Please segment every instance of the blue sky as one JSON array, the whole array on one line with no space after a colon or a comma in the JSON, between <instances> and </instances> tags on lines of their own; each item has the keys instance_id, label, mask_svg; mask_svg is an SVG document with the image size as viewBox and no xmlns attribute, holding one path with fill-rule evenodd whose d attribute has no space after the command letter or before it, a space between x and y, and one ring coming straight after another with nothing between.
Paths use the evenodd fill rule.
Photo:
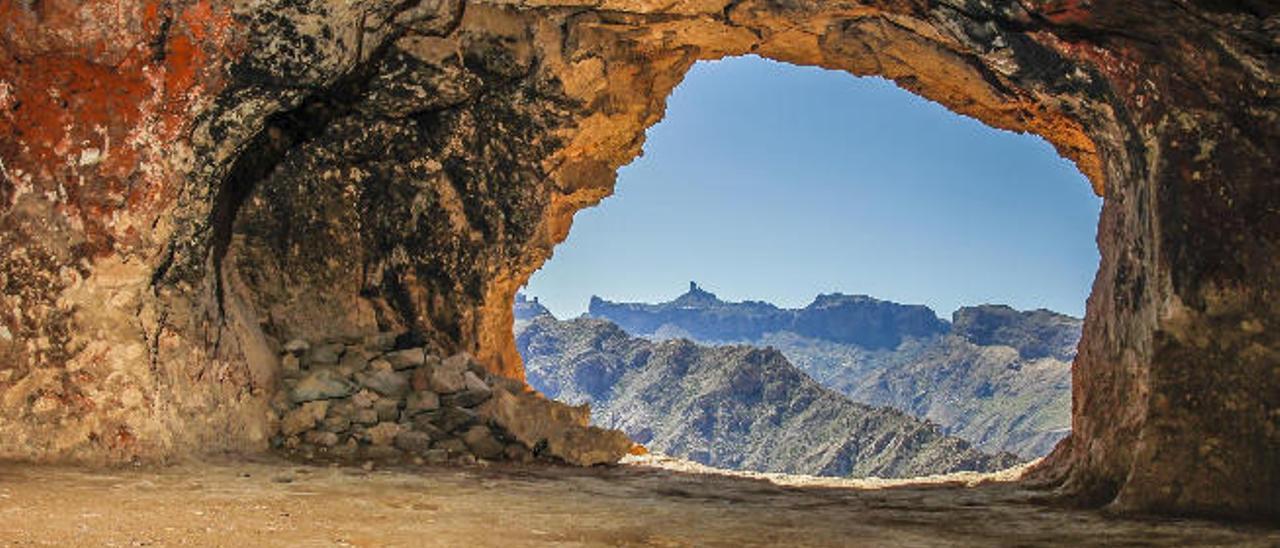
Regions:
<instances>
[{"instance_id":1,"label":"blue sky","mask_svg":"<svg viewBox=\"0 0 1280 548\"><path fill-rule=\"evenodd\" d=\"M1021 309L1048 308L1081 317L1098 261L1094 235L1101 203L1078 170L1038 137L996 130L899 89L887 81L745 57L697 64L669 101L666 119L649 131L644 156L621 170L615 194L597 207L579 212L569 238L524 289L563 319L583 313L592 294L613 300L658 302L684 293L690 280L728 300L765 300L787 307L805 306L816 294L836 291L929 306L944 318L963 304L1004 303Z\"/></svg>"}]
</instances>

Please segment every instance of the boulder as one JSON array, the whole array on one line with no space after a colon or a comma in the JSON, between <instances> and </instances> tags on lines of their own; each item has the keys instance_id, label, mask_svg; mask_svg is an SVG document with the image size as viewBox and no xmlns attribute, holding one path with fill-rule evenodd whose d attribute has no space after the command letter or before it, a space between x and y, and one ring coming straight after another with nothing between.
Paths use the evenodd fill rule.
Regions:
<instances>
[{"instance_id":1,"label":"boulder","mask_svg":"<svg viewBox=\"0 0 1280 548\"><path fill-rule=\"evenodd\" d=\"M392 332L383 332L367 336L362 339L363 347L367 350L375 352L387 352L394 349L397 334Z\"/></svg>"},{"instance_id":2,"label":"boulder","mask_svg":"<svg viewBox=\"0 0 1280 548\"><path fill-rule=\"evenodd\" d=\"M363 350L357 347L348 347L339 362L337 369L341 374L349 377L369 367L370 363Z\"/></svg>"},{"instance_id":3,"label":"boulder","mask_svg":"<svg viewBox=\"0 0 1280 548\"><path fill-rule=\"evenodd\" d=\"M340 343L328 343L330 344L319 345L311 347L303 356L303 363L309 367L337 364L345 350L345 346Z\"/></svg>"},{"instance_id":4,"label":"boulder","mask_svg":"<svg viewBox=\"0 0 1280 548\"><path fill-rule=\"evenodd\" d=\"M465 390L488 393L492 390L487 383L473 371L467 371L463 373Z\"/></svg>"},{"instance_id":5,"label":"boulder","mask_svg":"<svg viewBox=\"0 0 1280 548\"><path fill-rule=\"evenodd\" d=\"M450 394L458 392L466 388L464 375L472 358L466 353L453 356L445 360L439 365L428 370L428 381L430 389L441 394Z\"/></svg>"},{"instance_id":6,"label":"boulder","mask_svg":"<svg viewBox=\"0 0 1280 548\"><path fill-rule=\"evenodd\" d=\"M395 370L389 361L382 358L377 358L367 362L367 370L370 372L390 372Z\"/></svg>"},{"instance_id":7,"label":"boulder","mask_svg":"<svg viewBox=\"0 0 1280 548\"><path fill-rule=\"evenodd\" d=\"M382 359L388 361L395 370L406 370L415 368L421 366L425 363L425 352L423 348L410 348L412 349L401 350L385 354Z\"/></svg>"},{"instance_id":8,"label":"boulder","mask_svg":"<svg viewBox=\"0 0 1280 548\"><path fill-rule=\"evenodd\" d=\"M402 414L407 418L411 418L421 413L429 411L433 411L440 408L440 398L436 393L424 390L411 392L406 400L406 404Z\"/></svg>"},{"instance_id":9,"label":"boulder","mask_svg":"<svg viewBox=\"0 0 1280 548\"><path fill-rule=\"evenodd\" d=\"M329 448L337 445L339 440L338 435L334 432L315 430L305 432L302 438L305 442L316 446Z\"/></svg>"},{"instance_id":10,"label":"boulder","mask_svg":"<svg viewBox=\"0 0 1280 548\"><path fill-rule=\"evenodd\" d=\"M461 352L450 356L442 361L440 365L451 370L456 370L460 373L469 369L475 361L474 357L469 353L465 352Z\"/></svg>"},{"instance_id":11,"label":"boulder","mask_svg":"<svg viewBox=\"0 0 1280 548\"><path fill-rule=\"evenodd\" d=\"M431 390L441 394L451 394L463 390L465 386L461 373L440 369L436 369L431 374L429 386Z\"/></svg>"},{"instance_id":12,"label":"boulder","mask_svg":"<svg viewBox=\"0 0 1280 548\"><path fill-rule=\"evenodd\" d=\"M430 379L431 374L434 369L435 365L425 365L419 367L414 370L410 378L410 385L412 390L419 391L431 390Z\"/></svg>"},{"instance_id":13,"label":"boulder","mask_svg":"<svg viewBox=\"0 0 1280 548\"><path fill-rule=\"evenodd\" d=\"M431 421L435 418L429 414L423 414L414 418L408 423L411 429L427 434L434 440L444 439L448 437L448 433L442 430Z\"/></svg>"},{"instance_id":14,"label":"boulder","mask_svg":"<svg viewBox=\"0 0 1280 548\"><path fill-rule=\"evenodd\" d=\"M340 433L347 432L350 428L352 423L351 418L348 414L347 416L331 416L327 417L320 423L319 428L327 432Z\"/></svg>"},{"instance_id":15,"label":"boulder","mask_svg":"<svg viewBox=\"0 0 1280 548\"><path fill-rule=\"evenodd\" d=\"M463 372L464 388L461 392L447 396L442 399L443 404L448 406L465 407L469 408L478 406L490 398L492 390L480 377L470 370Z\"/></svg>"},{"instance_id":16,"label":"boulder","mask_svg":"<svg viewBox=\"0 0 1280 548\"><path fill-rule=\"evenodd\" d=\"M492 431L488 427L481 425L476 425L467 430L462 439L470 450L472 454L479 458L493 460L501 457L505 448L502 442L495 438Z\"/></svg>"},{"instance_id":17,"label":"boulder","mask_svg":"<svg viewBox=\"0 0 1280 548\"><path fill-rule=\"evenodd\" d=\"M379 420L379 416L376 410L369 408L357 409L352 416L351 421L353 424L366 425L376 424Z\"/></svg>"},{"instance_id":18,"label":"boulder","mask_svg":"<svg viewBox=\"0 0 1280 548\"><path fill-rule=\"evenodd\" d=\"M326 415L329 403L328 401L321 400L308 402L286 414L281 422L281 431L284 436L294 436L314 428L318 421L322 420Z\"/></svg>"},{"instance_id":19,"label":"boulder","mask_svg":"<svg viewBox=\"0 0 1280 548\"><path fill-rule=\"evenodd\" d=\"M359 449L359 442L354 438L347 438L347 441L330 448L329 454L337 458L350 459L354 458L357 454Z\"/></svg>"},{"instance_id":20,"label":"boulder","mask_svg":"<svg viewBox=\"0 0 1280 548\"><path fill-rule=\"evenodd\" d=\"M478 410L481 417L491 421L530 449L545 444L551 455L573 464L587 466L617 462L630 451L632 443L622 432L588 426L589 410L586 406L573 407L547 399L539 394L531 393L514 394L504 389L493 389L493 397Z\"/></svg>"},{"instance_id":21,"label":"boulder","mask_svg":"<svg viewBox=\"0 0 1280 548\"><path fill-rule=\"evenodd\" d=\"M441 399L442 405L449 407L456 407L473 408L488 400L491 396L491 392L488 390L481 391L468 389L461 392L444 396Z\"/></svg>"},{"instance_id":22,"label":"boulder","mask_svg":"<svg viewBox=\"0 0 1280 548\"><path fill-rule=\"evenodd\" d=\"M401 425L391 422L382 422L366 430L366 435L370 443L375 446L390 446L401 431Z\"/></svg>"},{"instance_id":23,"label":"boulder","mask_svg":"<svg viewBox=\"0 0 1280 548\"><path fill-rule=\"evenodd\" d=\"M429 413L431 423L445 432L453 432L458 431L477 423L478 419L476 413L465 409L454 407L444 407L436 411Z\"/></svg>"},{"instance_id":24,"label":"boulder","mask_svg":"<svg viewBox=\"0 0 1280 548\"><path fill-rule=\"evenodd\" d=\"M448 450L443 448L434 448L424 452L423 457L427 464L442 464L448 461Z\"/></svg>"},{"instance_id":25,"label":"boulder","mask_svg":"<svg viewBox=\"0 0 1280 548\"><path fill-rule=\"evenodd\" d=\"M614 464L629 453L633 445L632 441L622 431L589 426L585 428L566 428L557 435L549 436L547 448L548 453L570 463L582 466L590 466L602 464Z\"/></svg>"},{"instance_id":26,"label":"boulder","mask_svg":"<svg viewBox=\"0 0 1280 548\"><path fill-rule=\"evenodd\" d=\"M394 446L403 451L421 455L430 449L432 441L432 437L428 434L420 431L407 430L401 429L397 434L394 440Z\"/></svg>"},{"instance_id":27,"label":"boulder","mask_svg":"<svg viewBox=\"0 0 1280 548\"><path fill-rule=\"evenodd\" d=\"M468 452L468 448L464 441L457 438L452 437L440 440L433 443L433 449L437 449L444 450L451 454L459 454Z\"/></svg>"},{"instance_id":28,"label":"boulder","mask_svg":"<svg viewBox=\"0 0 1280 548\"><path fill-rule=\"evenodd\" d=\"M347 397L353 393L356 388L353 384L331 368L322 368L311 371L302 377L290 391L290 399L295 403L302 403L310 401L331 399Z\"/></svg>"},{"instance_id":29,"label":"boulder","mask_svg":"<svg viewBox=\"0 0 1280 548\"><path fill-rule=\"evenodd\" d=\"M403 375L394 371L376 371L371 373L357 375L357 381L362 385L387 398L401 398L410 390L409 380Z\"/></svg>"},{"instance_id":30,"label":"boulder","mask_svg":"<svg viewBox=\"0 0 1280 548\"><path fill-rule=\"evenodd\" d=\"M520 442L508 443L504 448L504 458L508 461L513 462L524 463L531 462L533 458L532 452L521 443Z\"/></svg>"},{"instance_id":31,"label":"boulder","mask_svg":"<svg viewBox=\"0 0 1280 548\"><path fill-rule=\"evenodd\" d=\"M374 404L379 398L376 394L366 389L362 389L351 398L351 403L357 408L372 408Z\"/></svg>"},{"instance_id":32,"label":"boulder","mask_svg":"<svg viewBox=\"0 0 1280 548\"><path fill-rule=\"evenodd\" d=\"M398 421L400 414L400 402L394 399L384 398L375 402L373 409L377 414L380 421Z\"/></svg>"}]
</instances>

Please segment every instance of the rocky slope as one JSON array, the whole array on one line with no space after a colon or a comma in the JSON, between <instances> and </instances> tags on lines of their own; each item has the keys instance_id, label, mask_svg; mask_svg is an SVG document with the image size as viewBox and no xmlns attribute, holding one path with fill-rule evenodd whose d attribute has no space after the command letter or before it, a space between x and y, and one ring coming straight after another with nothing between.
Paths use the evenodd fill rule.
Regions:
<instances>
[{"instance_id":1,"label":"rocky slope","mask_svg":"<svg viewBox=\"0 0 1280 548\"><path fill-rule=\"evenodd\" d=\"M550 396L571 404L590 404L595 424L624 431L653 450L722 468L838 476L908 477L958 471L994 471L1017 463L1013 454L990 455L979 452L958 438L946 436L935 426L889 408L857 404L813 381L775 350L740 346L704 347L685 340L655 342L631 336L610 322L585 318L562 322L546 314L523 323L516 336L530 384Z\"/></svg>"},{"instance_id":2,"label":"rocky slope","mask_svg":"<svg viewBox=\"0 0 1280 548\"><path fill-rule=\"evenodd\" d=\"M893 407L940 424L945 432L968 440L986 452L1010 451L1028 459L1045 455L1069 432L1071 401L1070 367L1080 335L1081 320L1047 311L1019 312L1005 306L966 307L955 312L953 323L940 320L928 307L903 305L862 296L822 295L806 308L790 310L760 302L728 303L692 284L689 292L672 301L658 304L614 303L593 297L588 314L613 321L629 332L656 339L685 337L707 344L745 344L775 347L815 380L860 402Z\"/></svg>"}]
</instances>

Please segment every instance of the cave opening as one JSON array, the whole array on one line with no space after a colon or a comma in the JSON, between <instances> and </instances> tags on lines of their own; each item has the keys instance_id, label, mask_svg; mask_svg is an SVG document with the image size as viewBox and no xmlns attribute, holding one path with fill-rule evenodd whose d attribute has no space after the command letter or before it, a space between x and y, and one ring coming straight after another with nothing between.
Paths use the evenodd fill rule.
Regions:
<instances>
[{"instance_id":1,"label":"cave opening","mask_svg":"<svg viewBox=\"0 0 1280 548\"><path fill-rule=\"evenodd\" d=\"M517 296L515 333L529 385L568 404L590 404L596 425L621 429L654 451L722 468L840 476L918 476L967 470L991 471L1044 456L1071 430L1071 365L1081 333L1084 304L1099 261L1095 240L1101 201L1080 171L1039 137L997 130L881 80L747 56L697 63L668 99L664 120L648 130L643 157L621 170L613 198L576 216L574 230ZM671 298L692 277L687 293Z\"/></svg>"}]
</instances>

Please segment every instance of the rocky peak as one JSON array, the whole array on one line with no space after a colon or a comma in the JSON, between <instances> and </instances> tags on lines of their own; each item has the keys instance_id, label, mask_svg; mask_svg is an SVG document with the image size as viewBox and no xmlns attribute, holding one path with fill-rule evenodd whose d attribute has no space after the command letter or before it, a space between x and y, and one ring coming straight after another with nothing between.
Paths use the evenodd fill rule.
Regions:
<instances>
[{"instance_id":1,"label":"rocky peak","mask_svg":"<svg viewBox=\"0 0 1280 548\"><path fill-rule=\"evenodd\" d=\"M715 294L702 289L697 286L696 282L691 281L689 285L689 291L675 299L671 304L682 307L704 307L725 304Z\"/></svg>"},{"instance_id":2,"label":"rocky peak","mask_svg":"<svg viewBox=\"0 0 1280 548\"><path fill-rule=\"evenodd\" d=\"M932 309L921 305L905 305L876 299L863 295L845 295L837 293L818 296L809 306L796 312L793 330L802 335L869 348L896 348L906 337L923 338L945 333L948 327L946 322L938 318Z\"/></svg>"},{"instance_id":3,"label":"rocky peak","mask_svg":"<svg viewBox=\"0 0 1280 548\"><path fill-rule=\"evenodd\" d=\"M1005 305L983 305L959 308L953 315L952 333L978 345L1003 345L1015 348L1023 358L1030 359L1053 357L1066 361L1074 360L1083 325L1083 320L1047 310L1019 311Z\"/></svg>"},{"instance_id":4,"label":"rocky peak","mask_svg":"<svg viewBox=\"0 0 1280 548\"><path fill-rule=\"evenodd\" d=\"M767 303L755 302L726 302L691 282L689 291L673 300L656 304L642 303L616 303L597 298L592 299L588 313L592 317L608 319L634 335L654 337L660 331L686 333L694 339L706 341L727 341L753 339L765 333L785 328L791 321L791 313Z\"/></svg>"},{"instance_id":5,"label":"rocky peak","mask_svg":"<svg viewBox=\"0 0 1280 548\"><path fill-rule=\"evenodd\" d=\"M514 313L516 321L529 320L542 316L552 316L551 312L541 304L536 296L531 298L522 293L518 293L515 300L514 309Z\"/></svg>"},{"instance_id":6,"label":"rocky peak","mask_svg":"<svg viewBox=\"0 0 1280 548\"><path fill-rule=\"evenodd\" d=\"M899 304L862 295L827 294L819 296L804 309L783 309L762 301L725 302L691 282L690 291L671 301L656 304L638 303L614 303L593 297L589 312L591 316L609 319L633 334L650 337L662 331L681 332L701 341L731 341L752 340L770 332L791 331L811 337L870 348L895 348L906 338L925 338L945 333L949 325L926 306Z\"/></svg>"}]
</instances>

